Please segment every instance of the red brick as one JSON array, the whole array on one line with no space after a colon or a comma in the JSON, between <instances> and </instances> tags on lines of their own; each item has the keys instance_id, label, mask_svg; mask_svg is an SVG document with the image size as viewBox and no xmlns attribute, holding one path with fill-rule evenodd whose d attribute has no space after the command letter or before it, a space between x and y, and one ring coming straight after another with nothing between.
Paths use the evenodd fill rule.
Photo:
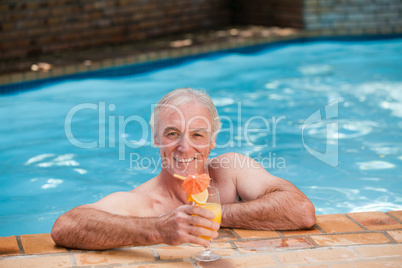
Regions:
<instances>
[{"instance_id":1,"label":"red brick","mask_svg":"<svg viewBox=\"0 0 402 268\"><path fill-rule=\"evenodd\" d=\"M220 230L219 228L218 234L219 236L213 241L223 241L232 240L236 240L236 238L233 234L230 229L225 228L221 228Z\"/></svg>"},{"instance_id":2,"label":"red brick","mask_svg":"<svg viewBox=\"0 0 402 268\"><path fill-rule=\"evenodd\" d=\"M328 263L338 261L343 259L349 261L353 259L358 259L359 257L354 254L352 250L348 249L340 248L331 248L327 249L305 250L299 251L295 251L280 253L275 254L278 260L284 265L296 265L305 264L324 263Z\"/></svg>"},{"instance_id":3,"label":"red brick","mask_svg":"<svg viewBox=\"0 0 402 268\"><path fill-rule=\"evenodd\" d=\"M9 237L0 237L0 256L9 255L18 255L19 253L19 249L17 241L15 236L11 236Z\"/></svg>"},{"instance_id":4,"label":"red brick","mask_svg":"<svg viewBox=\"0 0 402 268\"><path fill-rule=\"evenodd\" d=\"M258 252L262 251L271 252L275 251L279 249L283 250L283 249L306 248L314 247L309 241L304 238L284 238L282 239L258 240L253 241L249 241L235 242L235 244L238 248L240 252L245 253L254 252Z\"/></svg>"},{"instance_id":5,"label":"red brick","mask_svg":"<svg viewBox=\"0 0 402 268\"><path fill-rule=\"evenodd\" d=\"M376 268L383 267L394 268L398 268L402 267L402 259L398 259L394 260L386 260L382 261L370 260L359 262L349 263L339 264L335 264L331 265L331 268Z\"/></svg>"},{"instance_id":6,"label":"red brick","mask_svg":"<svg viewBox=\"0 0 402 268\"><path fill-rule=\"evenodd\" d=\"M278 264L276 262L271 256L267 255L257 255L255 256L250 256L238 257L238 256L230 258L222 258L217 261L216 261L209 263L197 262L197 265L201 267L214 267L218 268L223 267L251 267L256 268L260 267L263 268L268 267L275 266Z\"/></svg>"},{"instance_id":7,"label":"red brick","mask_svg":"<svg viewBox=\"0 0 402 268\"><path fill-rule=\"evenodd\" d=\"M374 246L357 247L353 249L359 254L364 257L402 257L402 245L376 245Z\"/></svg>"},{"instance_id":8,"label":"red brick","mask_svg":"<svg viewBox=\"0 0 402 268\"><path fill-rule=\"evenodd\" d=\"M398 229L402 229L402 224L398 222L384 213L380 212L361 212L359 213L348 213L347 215L352 218L357 222L362 225L366 228L370 230L381 230Z\"/></svg>"},{"instance_id":9,"label":"red brick","mask_svg":"<svg viewBox=\"0 0 402 268\"><path fill-rule=\"evenodd\" d=\"M401 243L402 243L402 230L397 230L395 231L387 231L387 232L396 242Z\"/></svg>"},{"instance_id":10,"label":"red brick","mask_svg":"<svg viewBox=\"0 0 402 268\"><path fill-rule=\"evenodd\" d=\"M268 238L279 237L279 234L275 231L270 231L254 230L238 229L234 229L235 232L242 238L249 238L247 239L254 238Z\"/></svg>"},{"instance_id":11,"label":"red brick","mask_svg":"<svg viewBox=\"0 0 402 268\"><path fill-rule=\"evenodd\" d=\"M389 243L390 240L380 233L358 233L354 234L344 234L322 235L310 236L310 238L314 240L319 246L324 246L347 245L370 244L380 244Z\"/></svg>"},{"instance_id":12,"label":"red brick","mask_svg":"<svg viewBox=\"0 0 402 268\"><path fill-rule=\"evenodd\" d=\"M150 262L155 261L150 248L133 248L131 249L124 249L109 251L86 252L84 253L74 254L75 261L78 266L91 266L102 265L125 264L143 262Z\"/></svg>"},{"instance_id":13,"label":"red brick","mask_svg":"<svg viewBox=\"0 0 402 268\"><path fill-rule=\"evenodd\" d=\"M124 268L192 268L193 266L191 263L187 262L172 262L166 263L157 262L153 263L147 263L146 265L142 264L138 265L132 265L124 266Z\"/></svg>"},{"instance_id":14,"label":"red brick","mask_svg":"<svg viewBox=\"0 0 402 268\"><path fill-rule=\"evenodd\" d=\"M66 249L61 247L56 246L56 245L49 234L36 234L34 235L21 235L21 242L23 247L26 254L52 253L57 253L66 252Z\"/></svg>"},{"instance_id":15,"label":"red brick","mask_svg":"<svg viewBox=\"0 0 402 268\"><path fill-rule=\"evenodd\" d=\"M402 222L402 210L398 210L400 211L388 211L387 213L392 216L396 218L397 219Z\"/></svg>"},{"instance_id":16,"label":"red brick","mask_svg":"<svg viewBox=\"0 0 402 268\"><path fill-rule=\"evenodd\" d=\"M315 227L313 227L309 229L298 230L286 231L281 231L281 233L285 236L295 236L304 235L317 234L321 234L322 232L314 226Z\"/></svg>"},{"instance_id":17,"label":"red brick","mask_svg":"<svg viewBox=\"0 0 402 268\"><path fill-rule=\"evenodd\" d=\"M24 267L35 268L52 267L65 268L69 267L73 267L69 256L48 256L44 257L40 257L18 258L13 258L0 260L0 268L15 268Z\"/></svg>"},{"instance_id":18,"label":"red brick","mask_svg":"<svg viewBox=\"0 0 402 268\"><path fill-rule=\"evenodd\" d=\"M182 259L191 258L194 254L203 250L203 246L193 245L182 245L178 246L156 247L153 249L156 250L161 260L165 260ZM210 246L211 250L215 251L222 256L235 255L235 251L232 248L229 243L212 243Z\"/></svg>"},{"instance_id":19,"label":"red brick","mask_svg":"<svg viewBox=\"0 0 402 268\"><path fill-rule=\"evenodd\" d=\"M317 218L316 224L326 232L328 233L347 232L356 232L363 231L363 229L356 224L351 220L344 215L342 214L332 214L328 215L318 215Z\"/></svg>"}]
</instances>

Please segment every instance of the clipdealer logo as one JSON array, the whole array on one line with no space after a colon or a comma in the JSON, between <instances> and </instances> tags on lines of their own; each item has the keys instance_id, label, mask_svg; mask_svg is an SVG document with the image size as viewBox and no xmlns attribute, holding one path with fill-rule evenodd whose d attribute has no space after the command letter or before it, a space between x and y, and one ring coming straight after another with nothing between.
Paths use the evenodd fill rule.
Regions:
<instances>
[{"instance_id":1,"label":"clipdealer logo","mask_svg":"<svg viewBox=\"0 0 402 268\"><path fill-rule=\"evenodd\" d=\"M333 167L337 167L339 163L338 141L339 137L338 126L338 122L334 122L333 119L338 117L338 102L337 100L330 103L324 107L324 114L323 116L320 109L316 111L305 120L302 126L302 139L303 145L310 154L319 160ZM326 133L325 152L320 152L307 145L305 139L305 130L315 125L322 125L326 125Z\"/></svg>"},{"instance_id":2,"label":"clipdealer logo","mask_svg":"<svg viewBox=\"0 0 402 268\"><path fill-rule=\"evenodd\" d=\"M82 149L101 148L118 148L119 160L126 160L126 152L127 148L135 149L144 146L152 146L152 135L147 120L138 115L133 115L126 117L121 115L119 116L112 114L116 109L116 105L112 104L107 105L102 101L98 103L84 103L76 105L68 111L64 122L65 134L70 143L75 146ZM227 127L223 127L220 131L226 138L217 142L216 148L238 148L246 146L258 149L277 148L277 134L278 125L286 120L286 116L282 115L278 117L274 116L268 119L260 115L256 115L249 118L242 118L242 112L241 101L237 106L237 114L235 121L225 115L220 117ZM338 100L327 104L324 108L324 113L319 109L309 116L304 122L301 128L302 143L307 152L319 160L333 167L338 166L338 123L332 120L338 116ZM72 128L74 116L78 116L81 110L93 110L98 116L98 139L90 142L84 142L79 140L79 135L74 135ZM310 130L318 126L322 128L324 124L326 127L326 133L325 152L320 152L308 144L305 138ZM266 168L286 168L286 163L285 158L277 155L273 152L268 155L260 156L255 159ZM148 158L137 153L130 153L130 166L141 164L140 166L159 166L161 162L159 160ZM129 124L135 126L139 133L140 138L136 140L128 139L129 134L126 133L126 129ZM264 133L264 143L259 140L254 139ZM175 112L182 113L178 108ZM202 120L209 120L205 118Z\"/></svg>"}]
</instances>

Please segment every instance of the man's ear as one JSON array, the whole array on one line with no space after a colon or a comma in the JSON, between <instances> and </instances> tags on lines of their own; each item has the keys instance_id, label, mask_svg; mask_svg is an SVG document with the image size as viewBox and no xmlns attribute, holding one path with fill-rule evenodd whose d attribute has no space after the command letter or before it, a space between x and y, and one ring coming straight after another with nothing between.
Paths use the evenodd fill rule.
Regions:
<instances>
[{"instance_id":1,"label":"man's ear","mask_svg":"<svg viewBox=\"0 0 402 268\"><path fill-rule=\"evenodd\" d=\"M211 139L210 147L210 150L213 150L215 148L216 144L216 138L217 137Z\"/></svg>"},{"instance_id":2,"label":"man's ear","mask_svg":"<svg viewBox=\"0 0 402 268\"><path fill-rule=\"evenodd\" d=\"M212 134L210 142L210 150L213 150L216 146L216 142L218 131L214 131Z\"/></svg>"}]
</instances>

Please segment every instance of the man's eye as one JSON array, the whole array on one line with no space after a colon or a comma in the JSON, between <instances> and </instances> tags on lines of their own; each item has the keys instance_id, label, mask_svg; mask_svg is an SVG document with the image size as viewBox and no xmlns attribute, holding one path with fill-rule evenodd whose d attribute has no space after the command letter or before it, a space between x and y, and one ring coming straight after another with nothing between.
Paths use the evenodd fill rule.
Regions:
<instances>
[{"instance_id":1,"label":"man's eye","mask_svg":"<svg viewBox=\"0 0 402 268\"><path fill-rule=\"evenodd\" d=\"M192 134L196 137L203 137L203 135L198 133L197 133Z\"/></svg>"},{"instance_id":2,"label":"man's eye","mask_svg":"<svg viewBox=\"0 0 402 268\"><path fill-rule=\"evenodd\" d=\"M174 137L172 136L176 136L179 134L175 132L170 132L172 133L168 133L167 136Z\"/></svg>"}]
</instances>

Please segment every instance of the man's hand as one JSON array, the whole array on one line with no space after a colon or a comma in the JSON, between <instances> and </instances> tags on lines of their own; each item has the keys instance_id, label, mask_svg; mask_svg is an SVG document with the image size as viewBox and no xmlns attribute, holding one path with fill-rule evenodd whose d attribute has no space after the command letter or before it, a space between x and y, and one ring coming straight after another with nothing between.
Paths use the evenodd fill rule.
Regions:
<instances>
[{"instance_id":1,"label":"man's hand","mask_svg":"<svg viewBox=\"0 0 402 268\"><path fill-rule=\"evenodd\" d=\"M218 236L219 224L211 220L215 217L213 212L201 207L189 205L183 205L174 210L159 217L156 223L156 228L159 232L162 241L170 245L178 245L184 243L191 243L208 246L211 242L198 236L200 235L215 238Z\"/></svg>"}]
</instances>

